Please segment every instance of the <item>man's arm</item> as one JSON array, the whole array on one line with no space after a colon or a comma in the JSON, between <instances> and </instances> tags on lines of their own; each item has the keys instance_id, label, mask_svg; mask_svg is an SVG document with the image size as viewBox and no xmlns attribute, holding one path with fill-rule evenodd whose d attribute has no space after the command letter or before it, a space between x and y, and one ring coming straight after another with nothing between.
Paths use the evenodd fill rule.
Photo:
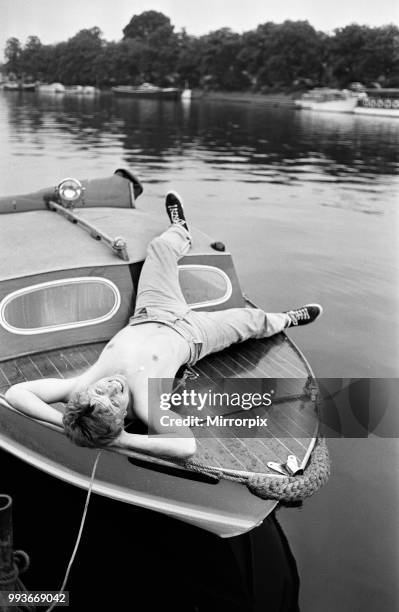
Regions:
<instances>
[{"instance_id":1,"label":"man's arm","mask_svg":"<svg viewBox=\"0 0 399 612\"><path fill-rule=\"evenodd\" d=\"M13 407L30 416L56 425L62 426L62 414L56 409L48 404L58 402L67 402L72 394L76 384L76 378L66 379L50 379L42 379L20 383L13 386L6 392L5 396L7 400Z\"/></svg>"},{"instance_id":2,"label":"man's arm","mask_svg":"<svg viewBox=\"0 0 399 612\"><path fill-rule=\"evenodd\" d=\"M178 458L186 458L193 455L196 450L196 442L192 432L189 427L176 425L174 419L180 419L179 415L169 410L160 410L160 394L170 387L174 379L155 379L151 381L151 398L148 394L148 379L144 374L141 379L136 377L133 385L134 407L135 414L145 423L150 426L151 435L131 434L123 431L115 442L115 446L131 450L143 451L155 455L168 456Z\"/></svg>"},{"instance_id":3,"label":"man's arm","mask_svg":"<svg viewBox=\"0 0 399 612\"><path fill-rule=\"evenodd\" d=\"M187 458L193 455L196 450L196 441L190 430L190 437L180 437L181 434L176 432L165 434L152 435L150 436L142 434L131 434L123 431L114 442L109 446L122 449L136 451L141 451L155 456L159 456L177 458Z\"/></svg>"}]
</instances>

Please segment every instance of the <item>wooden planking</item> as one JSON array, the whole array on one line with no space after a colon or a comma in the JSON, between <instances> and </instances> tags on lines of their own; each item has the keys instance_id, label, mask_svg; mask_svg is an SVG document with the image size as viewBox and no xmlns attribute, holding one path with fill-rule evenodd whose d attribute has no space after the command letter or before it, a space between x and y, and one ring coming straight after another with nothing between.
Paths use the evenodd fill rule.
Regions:
<instances>
[{"instance_id":1,"label":"wooden planking","mask_svg":"<svg viewBox=\"0 0 399 612\"><path fill-rule=\"evenodd\" d=\"M17 360L11 360L2 364L2 371L10 385L13 385L18 383L27 380L24 375L19 368Z\"/></svg>"}]
</instances>

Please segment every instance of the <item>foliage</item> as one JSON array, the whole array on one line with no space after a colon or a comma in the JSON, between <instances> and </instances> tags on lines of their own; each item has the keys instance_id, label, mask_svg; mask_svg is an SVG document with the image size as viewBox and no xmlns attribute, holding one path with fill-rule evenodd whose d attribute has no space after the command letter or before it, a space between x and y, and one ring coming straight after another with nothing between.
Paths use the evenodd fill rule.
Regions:
<instances>
[{"instance_id":1,"label":"foliage","mask_svg":"<svg viewBox=\"0 0 399 612\"><path fill-rule=\"evenodd\" d=\"M213 89L234 90L238 90L247 87L250 83L243 63L240 58L240 54L242 50L242 41L241 36L233 32L228 28L222 28L200 38L200 73L202 77L202 84Z\"/></svg>"},{"instance_id":2,"label":"foliage","mask_svg":"<svg viewBox=\"0 0 399 612\"><path fill-rule=\"evenodd\" d=\"M12 37L7 40L5 49L4 53L6 60L6 67L8 72L18 75L22 68L22 46L20 42L16 37Z\"/></svg>"},{"instance_id":3,"label":"foliage","mask_svg":"<svg viewBox=\"0 0 399 612\"><path fill-rule=\"evenodd\" d=\"M173 82L173 69L178 57L178 37L174 32L174 28L171 24L170 19L161 13L154 11L147 11L139 15L135 15L123 30L130 70L130 82L152 81L162 85Z\"/></svg>"},{"instance_id":4,"label":"foliage","mask_svg":"<svg viewBox=\"0 0 399 612\"><path fill-rule=\"evenodd\" d=\"M333 75L341 83L356 81L379 81L385 84L392 77L399 74L399 31L396 26L390 25L377 28L373 28L352 24L344 28L335 30L335 34L329 42L329 61Z\"/></svg>"},{"instance_id":5,"label":"foliage","mask_svg":"<svg viewBox=\"0 0 399 612\"><path fill-rule=\"evenodd\" d=\"M30 36L24 45L15 37L8 39L5 50L5 72L13 77L48 82L60 81L66 84L86 84L104 87L119 84L136 84L147 81L162 85L174 85L226 90L289 88L303 84L347 86L354 81L369 83L377 81L386 86L399 86L399 28L393 25L372 28L364 25L352 24L336 30L330 35L317 31L306 21L286 21L280 24L265 22L255 29L239 35L228 28L223 28L199 37L188 35L184 30L176 32L169 18L160 12L150 10L134 16L123 30L123 38L117 42L106 42L98 26L82 30L68 40L54 45L43 45L37 36Z\"/></svg>"}]
</instances>

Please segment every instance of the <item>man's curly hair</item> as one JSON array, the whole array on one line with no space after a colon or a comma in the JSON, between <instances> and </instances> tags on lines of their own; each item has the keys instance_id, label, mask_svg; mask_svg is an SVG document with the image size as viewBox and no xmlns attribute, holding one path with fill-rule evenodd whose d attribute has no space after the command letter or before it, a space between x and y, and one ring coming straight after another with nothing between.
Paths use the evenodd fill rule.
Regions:
<instances>
[{"instance_id":1,"label":"man's curly hair","mask_svg":"<svg viewBox=\"0 0 399 612\"><path fill-rule=\"evenodd\" d=\"M75 394L68 402L66 408L63 418L63 424L67 437L79 446L92 447L100 447L108 445L119 436L123 429L124 421L123 417L119 417L110 409L106 407L100 402L96 402L86 390Z\"/></svg>"}]
</instances>

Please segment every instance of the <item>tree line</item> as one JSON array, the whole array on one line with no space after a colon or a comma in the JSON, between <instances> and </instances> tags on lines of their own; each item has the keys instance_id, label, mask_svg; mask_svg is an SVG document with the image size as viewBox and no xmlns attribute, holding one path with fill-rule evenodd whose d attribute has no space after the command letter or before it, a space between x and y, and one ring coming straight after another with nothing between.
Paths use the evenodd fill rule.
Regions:
<instances>
[{"instance_id":1,"label":"tree line","mask_svg":"<svg viewBox=\"0 0 399 612\"><path fill-rule=\"evenodd\" d=\"M280 24L267 22L239 35L226 27L201 36L190 36L184 29L177 32L168 17L156 11L147 11L133 17L123 30L123 38L117 42L106 42L99 27L81 30L67 41L45 46L36 35L31 35L23 45L18 38L12 37L6 42L4 71L15 78L52 83L93 85L104 88L119 84L138 84L147 81L164 86L182 86L186 83L192 88L232 91L249 90L262 92L305 86L325 85L343 87L354 81L359 81L367 85L376 82L385 87L399 87L399 28L393 24L380 27L353 24L337 29L330 35L316 30L308 21L286 21Z\"/></svg>"}]
</instances>

